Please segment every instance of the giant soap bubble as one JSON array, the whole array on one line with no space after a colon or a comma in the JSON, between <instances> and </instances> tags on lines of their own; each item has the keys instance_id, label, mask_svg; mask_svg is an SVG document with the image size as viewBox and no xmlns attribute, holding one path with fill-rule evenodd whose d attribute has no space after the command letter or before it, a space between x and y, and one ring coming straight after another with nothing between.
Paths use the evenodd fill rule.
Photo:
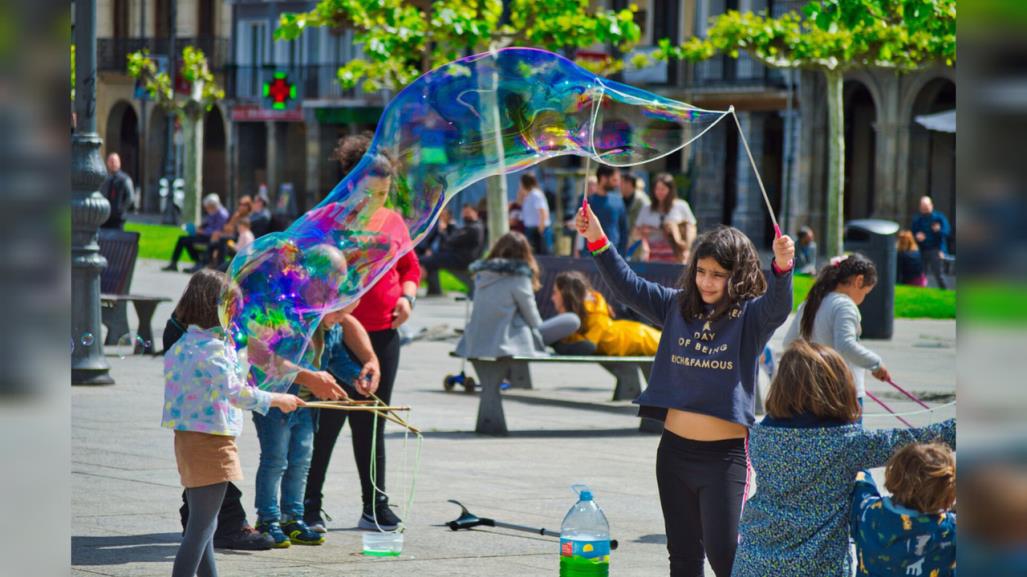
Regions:
<instances>
[{"instance_id":1,"label":"giant soap bubble","mask_svg":"<svg viewBox=\"0 0 1027 577\"><path fill-rule=\"evenodd\" d=\"M524 169L549 158L565 155L584 156L608 165L629 166L654 160L680 150L718 122L727 112L704 110L596 76L558 55L538 49L509 48L459 59L423 75L396 95L383 112L368 153L319 205L299 218L285 231L263 236L231 262L231 288L221 301L222 321L239 349L246 347L254 381L267 390L286 390L299 367L312 367L309 340L324 313L340 309L358 298L426 234L449 199L468 186L487 177Z\"/></svg>"}]
</instances>

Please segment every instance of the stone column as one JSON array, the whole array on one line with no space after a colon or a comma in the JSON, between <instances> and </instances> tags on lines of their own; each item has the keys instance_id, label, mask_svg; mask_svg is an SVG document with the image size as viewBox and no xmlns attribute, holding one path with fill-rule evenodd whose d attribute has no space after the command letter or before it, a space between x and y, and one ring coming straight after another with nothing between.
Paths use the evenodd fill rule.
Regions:
<instances>
[{"instance_id":1,"label":"stone column","mask_svg":"<svg viewBox=\"0 0 1027 577\"><path fill-rule=\"evenodd\" d=\"M732 225L742 231L759 245L764 236L764 227L767 216L767 209L751 162L740 136L738 144L738 155L736 168L738 193L735 208L732 214ZM744 134L755 161L757 170L761 170L764 140L764 118L761 113L745 112L736 112ZM728 130L738 130L733 119L725 119ZM776 184L763 182L765 186L773 186Z\"/></svg>"},{"instance_id":2,"label":"stone column","mask_svg":"<svg viewBox=\"0 0 1027 577\"><path fill-rule=\"evenodd\" d=\"M314 114L312 109L307 109L304 114L306 131L305 147L306 157L306 190L302 192L307 196L305 205L308 209L316 205L328 191L321 183L321 164L327 156L321 149L321 126Z\"/></svg>"},{"instance_id":3,"label":"stone column","mask_svg":"<svg viewBox=\"0 0 1027 577\"><path fill-rule=\"evenodd\" d=\"M266 131L266 182L269 194L273 203L277 202L277 193L279 176L278 163L279 142L277 130L277 123L274 121L265 121Z\"/></svg>"},{"instance_id":4,"label":"stone column","mask_svg":"<svg viewBox=\"0 0 1027 577\"><path fill-rule=\"evenodd\" d=\"M903 209L903 203L900 192L906 188L901 180L906 174L899 162L903 160L899 147L902 131L908 132L908 127L903 127L900 123L899 105L900 95L898 75L890 71L885 71L878 76L881 89L881 102L878 108L878 116L874 126L876 139L875 200L873 210L873 217L893 220L898 218Z\"/></svg>"}]
</instances>

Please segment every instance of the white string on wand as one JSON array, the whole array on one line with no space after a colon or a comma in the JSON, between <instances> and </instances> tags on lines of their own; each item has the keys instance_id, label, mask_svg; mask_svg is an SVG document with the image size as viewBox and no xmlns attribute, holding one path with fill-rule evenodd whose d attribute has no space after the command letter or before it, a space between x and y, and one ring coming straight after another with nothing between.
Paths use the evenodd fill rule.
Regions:
<instances>
[{"instance_id":1,"label":"white string on wand","mask_svg":"<svg viewBox=\"0 0 1027 577\"><path fill-rule=\"evenodd\" d=\"M732 115L738 130L740 139L743 145L749 159L765 202L767 209L775 230L776 237L781 237L782 233L768 195L760 174L746 139L733 105L731 105L727 113Z\"/></svg>"}]
</instances>

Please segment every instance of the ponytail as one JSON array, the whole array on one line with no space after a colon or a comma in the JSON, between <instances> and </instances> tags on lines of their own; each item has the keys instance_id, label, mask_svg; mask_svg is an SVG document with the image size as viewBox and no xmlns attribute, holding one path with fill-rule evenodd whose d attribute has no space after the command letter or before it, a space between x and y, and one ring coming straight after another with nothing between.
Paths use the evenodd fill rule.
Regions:
<instances>
[{"instance_id":1,"label":"ponytail","mask_svg":"<svg viewBox=\"0 0 1027 577\"><path fill-rule=\"evenodd\" d=\"M830 262L821 269L813 286L808 293L804 310L800 323L800 334L803 339L812 340L813 327L817 312L825 297L842 284L859 275L863 275L865 285L875 285L877 281L877 272L873 262L859 252L832 258Z\"/></svg>"}]
</instances>

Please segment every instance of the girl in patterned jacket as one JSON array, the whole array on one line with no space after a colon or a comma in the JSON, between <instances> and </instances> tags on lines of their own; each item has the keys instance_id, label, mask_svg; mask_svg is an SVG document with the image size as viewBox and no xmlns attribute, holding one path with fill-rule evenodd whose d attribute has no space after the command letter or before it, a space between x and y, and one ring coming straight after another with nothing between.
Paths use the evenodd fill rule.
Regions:
<instances>
[{"instance_id":1,"label":"girl in patterned jacket","mask_svg":"<svg viewBox=\"0 0 1027 577\"><path fill-rule=\"evenodd\" d=\"M786 576L791 577L843 577L851 574L848 534L851 496L860 470L884 465L896 449L912 443L938 440L955 447L955 419L921 428L866 430L857 422L860 415L853 378L842 356L825 346L798 339L782 357L766 403L767 416L750 430L751 462L756 474L757 492L745 505L739 528L739 543L731 576L736 577Z\"/></svg>"},{"instance_id":2,"label":"girl in patterned jacket","mask_svg":"<svg viewBox=\"0 0 1027 577\"><path fill-rule=\"evenodd\" d=\"M224 273L206 269L194 273L173 315L187 330L164 356L165 395L162 426L174 430L175 455L190 512L183 539L173 565L173 577L190 577L194 575L217 575L212 542L217 516L229 481L241 481L242 475L235 440L242 430L242 410L251 410L265 414L272 406L289 413L304 403L296 396L262 391L247 384L233 346L227 340L218 318L218 299L228 284Z\"/></svg>"}]
</instances>

